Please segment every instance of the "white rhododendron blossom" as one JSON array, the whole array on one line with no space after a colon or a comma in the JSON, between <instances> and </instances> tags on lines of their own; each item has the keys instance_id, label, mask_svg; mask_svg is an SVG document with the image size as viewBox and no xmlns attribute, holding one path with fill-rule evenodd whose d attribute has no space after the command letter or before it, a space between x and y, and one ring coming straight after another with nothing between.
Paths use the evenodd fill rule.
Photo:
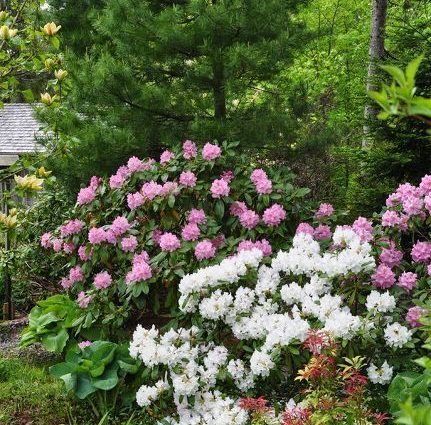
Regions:
<instances>
[{"instance_id":1,"label":"white rhododendron blossom","mask_svg":"<svg viewBox=\"0 0 431 425\"><path fill-rule=\"evenodd\" d=\"M367 370L370 381L376 384L380 384L384 385L389 383L391 381L393 374L393 368L388 365L387 361L385 361L380 368L375 365L371 363Z\"/></svg>"},{"instance_id":2,"label":"white rhododendron blossom","mask_svg":"<svg viewBox=\"0 0 431 425\"><path fill-rule=\"evenodd\" d=\"M402 347L410 338L412 332L397 323L393 323L390 314L395 308L395 298L387 292L381 293L374 290L368 295L366 305L369 315L355 315L348 306L342 294L338 290L342 282L361 277L366 286L376 267L370 244L361 240L359 236L350 229L339 227L334 232L332 245L326 250L308 234L299 233L294 237L292 247L286 252L280 251L269 261L259 249L244 250L218 264L204 268L183 277L179 286L179 307L182 312L199 318L199 328L171 330L164 334L153 328L148 330L138 326L130 346L130 355L141 360L146 367L152 368L156 366L167 375L161 388L144 386L138 391L137 400L142 407L161 396L169 384L177 410L177 416L164 418L170 424L241 424L246 422L248 414L229 397L219 392L219 380L227 375L240 392L255 388L257 380L266 379L277 366L280 352L290 345L304 342L312 329L319 329L332 338L348 341L375 328L375 320L383 320L387 325L384 336L388 344L394 347ZM386 383L393 369L385 362L380 370L372 364L367 371L372 382ZM208 341L207 336L222 331L224 346ZM247 350L242 350L241 358L236 357L235 348L246 343ZM383 318L376 313L386 313Z\"/></svg>"}]
</instances>

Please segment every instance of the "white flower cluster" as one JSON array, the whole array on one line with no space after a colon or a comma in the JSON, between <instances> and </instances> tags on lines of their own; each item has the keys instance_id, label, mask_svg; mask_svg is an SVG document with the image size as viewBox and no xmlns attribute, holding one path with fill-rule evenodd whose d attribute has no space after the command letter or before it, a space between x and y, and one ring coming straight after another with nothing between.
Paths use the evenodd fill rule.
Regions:
<instances>
[{"instance_id":1,"label":"white flower cluster","mask_svg":"<svg viewBox=\"0 0 431 425\"><path fill-rule=\"evenodd\" d=\"M371 363L367 370L370 381L376 384L380 384L384 385L389 383L392 379L393 373L393 368L389 366L386 360L379 369L375 364Z\"/></svg>"},{"instance_id":2,"label":"white flower cluster","mask_svg":"<svg viewBox=\"0 0 431 425\"><path fill-rule=\"evenodd\" d=\"M162 335L153 327L148 330L138 326L134 333L129 351L131 356L140 359L146 367L151 368L162 364L167 370L166 379L158 381L155 386L141 386L137 393L137 403L141 406L148 406L153 402L157 400L161 393L172 388L179 419L165 418L169 423L177 425L211 425L215 423L222 425L241 425L246 423L248 417L247 412L237 406L234 400L224 396L214 389L219 371L225 367L244 390L253 385L253 379L240 360L228 362L228 350L223 346L217 346L213 344L196 344L199 328L172 330ZM192 395L194 399L194 404L188 403Z\"/></svg>"},{"instance_id":3,"label":"white flower cluster","mask_svg":"<svg viewBox=\"0 0 431 425\"><path fill-rule=\"evenodd\" d=\"M395 308L395 299L388 293L371 292L366 303L371 319L353 315L340 296L335 293L340 282L360 273L371 274L375 267L370 244L363 242L351 229L339 227L335 230L331 248L322 252L320 244L307 234L301 232L294 237L291 249L286 252L279 252L268 265L262 263L264 259L261 251L257 249L242 251L235 256L223 260L220 264L201 269L182 278L179 287L180 296L179 307L185 313L198 313L204 320L204 331L212 330L219 324L225 331L229 330L235 338L257 347L248 359L236 359L225 347L200 342L198 328L172 330L162 335L155 329L146 330L139 326L135 331L130 348L130 354L141 359L145 366L151 368L157 365L165 365L168 375L165 381L159 381L155 387L143 387L137 395L141 405L146 406L163 392L169 382L177 408L179 420L169 418L170 424L243 424L248 416L229 398L214 390L221 372L227 372L241 391L252 389L258 377L267 377L276 366L274 353L296 341L304 342L311 328L319 328L333 337L348 340L374 326L373 317L378 313L391 313ZM409 340L411 332L395 322L387 327L384 335L388 345L399 348ZM373 365L368 369L372 382L387 381L390 367L382 366L383 373ZM195 402L189 404L187 400L192 396Z\"/></svg>"}]
</instances>

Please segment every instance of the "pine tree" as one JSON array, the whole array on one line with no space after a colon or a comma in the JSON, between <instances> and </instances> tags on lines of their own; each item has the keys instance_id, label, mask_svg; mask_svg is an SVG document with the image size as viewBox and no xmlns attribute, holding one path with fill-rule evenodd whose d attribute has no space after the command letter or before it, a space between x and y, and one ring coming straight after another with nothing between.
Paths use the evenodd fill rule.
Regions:
<instances>
[{"instance_id":1,"label":"pine tree","mask_svg":"<svg viewBox=\"0 0 431 425\"><path fill-rule=\"evenodd\" d=\"M304 45L307 38L303 26L295 19L298 8L305 3L295 0L181 0L174 1L146 0L111 0L91 2L87 0L50 0L51 10L63 27L63 43L69 50L68 69L74 80L74 88L69 96L68 109L79 113L79 118L71 124L70 114L64 119L56 118L56 125L68 136L76 136L80 141L71 152L75 165L87 148L98 155L97 163L103 163L102 172L110 171L130 154L158 154L161 148L184 138L231 140L239 140L243 146L282 143L289 138L296 123L289 113L285 95L278 90L274 82L281 72L287 68L295 52ZM79 177L88 177L90 170L76 170ZM91 173L99 171L92 160Z\"/></svg>"}]
</instances>

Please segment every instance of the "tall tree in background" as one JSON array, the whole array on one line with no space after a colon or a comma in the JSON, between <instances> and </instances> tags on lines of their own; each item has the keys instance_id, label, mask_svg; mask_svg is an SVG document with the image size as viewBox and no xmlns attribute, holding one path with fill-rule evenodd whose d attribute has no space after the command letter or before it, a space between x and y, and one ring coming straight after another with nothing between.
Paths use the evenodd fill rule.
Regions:
<instances>
[{"instance_id":1,"label":"tall tree in background","mask_svg":"<svg viewBox=\"0 0 431 425\"><path fill-rule=\"evenodd\" d=\"M82 169L76 169L76 176L87 178L90 172L109 173L130 154L157 154L163 146L187 137L194 137L200 140L215 139L239 140L245 145L262 146L266 143L280 143L288 139L294 125L283 95L272 83L291 61L293 52L305 44L303 28L294 17L301 2L296 0L198 0L166 1L108 0L102 2L50 0L52 11L63 26L64 42L69 49L69 70L74 80L74 85L65 119L56 116L56 124L65 135L74 137L80 141L68 144L75 165L79 158ZM79 115L71 118L70 111L76 111ZM94 169L94 162L102 165L100 169ZM77 26L76 21L84 24L81 35L81 25Z\"/></svg>"},{"instance_id":2,"label":"tall tree in background","mask_svg":"<svg viewBox=\"0 0 431 425\"><path fill-rule=\"evenodd\" d=\"M387 16L388 0L372 0L371 33L369 51L369 61L367 77L367 92L377 89L378 64L385 58L385 31ZM378 110L375 105L368 103L365 107L364 115L365 119L364 130L363 147L366 147L368 143L370 132L369 121L377 116Z\"/></svg>"}]
</instances>

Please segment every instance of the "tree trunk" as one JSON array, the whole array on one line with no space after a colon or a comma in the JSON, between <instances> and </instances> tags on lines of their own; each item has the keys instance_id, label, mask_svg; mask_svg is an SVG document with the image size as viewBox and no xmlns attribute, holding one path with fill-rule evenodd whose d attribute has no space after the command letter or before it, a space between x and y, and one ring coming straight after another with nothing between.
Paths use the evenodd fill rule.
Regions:
<instances>
[{"instance_id":1,"label":"tree trunk","mask_svg":"<svg viewBox=\"0 0 431 425\"><path fill-rule=\"evenodd\" d=\"M376 90L376 80L379 73L378 70L378 63L384 59L385 55L384 43L385 39L385 29L387 13L388 0L373 0L372 5L372 10L371 33L369 51L369 61L367 79L367 92L371 90ZM369 121L374 118L375 118L378 113L378 109L368 102L365 107L364 116L365 119L363 141L362 143L363 147L367 147L370 130L369 125Z\"/></svg>"},{"instance_id":2,"label":"tree trunk","mask_svg":"<svg viewBox=\"0 0 431 425\"><path fill-rule=\"evenodd\" d=\"M226 102L225 83L224 66L223 59L222 55L217 55L213 60L213 84L214 106L214 117L218 120L224 120L226 117Z\"/></svg>"}]
</instances>

